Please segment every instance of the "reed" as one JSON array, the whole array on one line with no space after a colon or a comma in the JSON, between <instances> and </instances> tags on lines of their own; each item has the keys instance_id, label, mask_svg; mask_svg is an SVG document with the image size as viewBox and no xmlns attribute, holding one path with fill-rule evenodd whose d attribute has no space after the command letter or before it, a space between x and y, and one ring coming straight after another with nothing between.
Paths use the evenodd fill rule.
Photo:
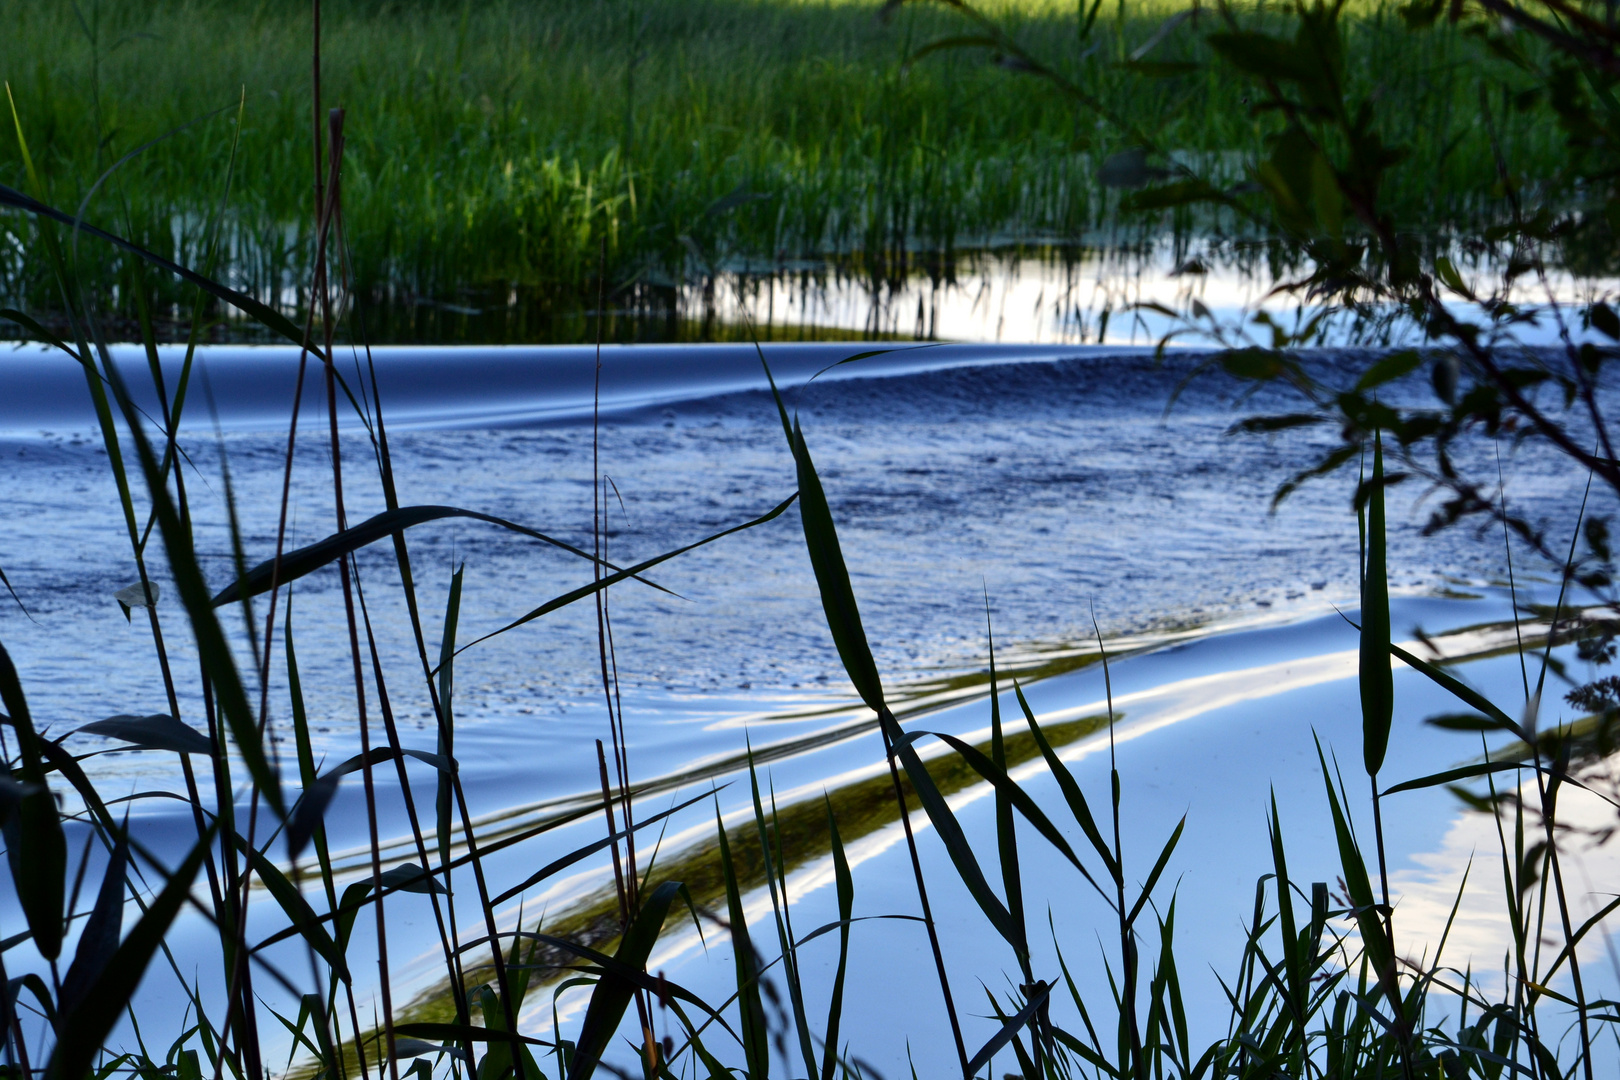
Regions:
<instances>
[{"instance_id":1,"label":"reed","mask_svg":"<svg viewBox=\"0 0 1620 1080\"><path fill-rule=\"evenodd\" d=\"M879 277L903 272L915 254L1030 241L1094 245L1167 224L1157 218L1122 220L1119 168L1104 165L1147 135L1173 155L1233 184L1266 143L1245 102L1248 89L1219 66L1205 41L1214 13L1186 22L1179 3L1080 5L1011 0L987 7L1017 41L1073 76L1102 107L1074 111L1063 95L995 61L995 50L926 51L965 29L952 11L917 4L807 3L778 0L596 0L583 4L329 3L322 24L324 96L351 116L345 195L355 289L400 339L448 331L457 308L525 312L498 332L536 339L592 333L563 314L590 307L602 251L618 308L669 308L674 285L729 270L843 260ZM0 4L0 76L11 84L45 192L72 210L108 166L153 139L163 140L121 165L89 208L91 219L187 265L201 264L217 178L234 143L241 163L219 246L218 277L299 319L312 278L307 75L308 10L294 6L163 0L140 4L7 2ZM1409 34L1395 6L1358 1L1345 16L1346 66L1359 88L1377 91L1390 138L1412 154L1386 194L1406 229L1470 234L1500 220L1491 133L1480 121L1481 100L1492 103L1496 144L1527 184L1550 183L1562 165L1560 135L1545 98L1515 97L1518 73L1460 29ZM0 295L44 313L58 307L27 219L0 217ZM160 280L154 317L163 335L183 339L189 301ZM105 272L95 281L134 338L135 305ZM1175 227L1243 229L1239 220L1178 215ZM21 188L21 160L0 152L0 181Z\"/></svg>"}]
</instances>

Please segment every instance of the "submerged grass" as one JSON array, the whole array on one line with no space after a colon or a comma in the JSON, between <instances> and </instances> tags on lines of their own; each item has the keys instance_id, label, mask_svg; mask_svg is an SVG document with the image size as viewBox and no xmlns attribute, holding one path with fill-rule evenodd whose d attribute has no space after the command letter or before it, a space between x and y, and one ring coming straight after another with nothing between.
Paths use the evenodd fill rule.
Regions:
<instances>
[{"instance_id":1,"label":"submerged grass","mask_svg":"<svg viewBox=\"0 0 1620 1080\"><path fill-rule=\"evenodd\" d=\"M987 7L1026 48L1074 77L1105 111L1080 110L1039 81L1007 71L986 48L922 51L975 30L946 5L790 0L594 0L573 4L347 0L322 7L323 94L351 116L343 192L353 281L380 332L397 341L460 333L516 339L587 338L598 264L605 259L616 307L674 311L674 286L732 269L837 258L856 273L883 278L911 265L949 274L949 264L915 256L1017 241L1096 242L1196 221L1185 212L1120 222L1120 192L1134 183L1129 153L1142 133L1220 183L1245 180L1242 164L1264 149L1264 126L1250 113L1247 88L1214 63L1204 39L1216 15L1168 0L1089 4L1005 0ZM216 179L237 135L240 163L217 266L222 279L291 313L307 309L312 269L307 7L198 0L83 1L0 0L0 77L10 84L49 201L74 209L114 161L161 138L121 166L87 205L89 217L187 265L203 262ZM1348 71L1383 100L1381 133L1412 156L1384 195L1407 229L1474 231L1501 219L1497 151L1526 186L1553 178L1562 162L1555 118L1546 103L1519 93L1513 72L1461 29L1409 34L1395 4L1358 0L1344 18ZM47 313L58 309L27 218L0 216L0 295ZM190 303L154 279L159 330L183 336ZM115 277L99 281L134 337L135 300ZM20 160L0 151L0 182L22 188ZM491 327L458 316L494 310L507 313Z\"/></svg>"}]
</instances>

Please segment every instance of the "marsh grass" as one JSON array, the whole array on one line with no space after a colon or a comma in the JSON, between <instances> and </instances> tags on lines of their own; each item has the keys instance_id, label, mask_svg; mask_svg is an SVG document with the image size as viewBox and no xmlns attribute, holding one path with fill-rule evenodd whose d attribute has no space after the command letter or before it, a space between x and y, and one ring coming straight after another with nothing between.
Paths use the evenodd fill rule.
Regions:
<instances>
[{"instance_id":1,"label":"marsh grass","mask_svg":"<svg viewBox=\"0 0 1620 1080\"><path fill-rule=\"evenodd\" d=\"M376 328L392 340L501 335L507 340L588 340L599 256L605 259L613 309L678 315L674 287L724 271L825 258L881 282L916 264L915 256L1018 241L1125 243L1137 230L1239 228L1240 222L1179 213L1120 221L1119 160L1143 135L1222 183L1244 180L1243 163L1265 149L1241 84L1212 63L1201 21L1167 23L1184 12L1172 2L1073 5L1014 0L988 7L1029 50L1071 72L1106 109L1080 111L1037 81L1005 70L985 48L924 52L935 42L971 31L948 9L912 2L881 19L878 4L750 0L597 0L576 4L364 2L326 4L322 23L324 95L354 118L344 160L354 292L391 316ZM71 209L120 155L217 111L124 164L92 209L92 220L188 265L203 263L215 191L242 96L238 181L220 230L218 277L300 319L313 277L306 8L177 0L133 4L8 1L0 5L0 74L11 84L48 201ZM1552 178L1561 163L1556 123L1544 102L1516 99L1513 75L1462 32L1407 33L1394 5L1356 3L1345 17L1348 69L1389 105L1379 119L1413 156L1386 193L1404 228L1469 234L1499 219L1492 140L1479 116L1481 99L1493 102L1496 144L1528 187ZM52 316L59 308L27 218L0 216L0 295ZM151 314L166 337L184 338L191 306L168 282L152 278ZM137 337L136 300L113 271L85 265L122 330ZM503 313L499 330L460 325L466 309ZM20 160L0 153L0 181L21 188ZM648 319L617 334L681 332ZM232 316L229 306L209 306L213 334Z\"/></svg>"}]
</instances>

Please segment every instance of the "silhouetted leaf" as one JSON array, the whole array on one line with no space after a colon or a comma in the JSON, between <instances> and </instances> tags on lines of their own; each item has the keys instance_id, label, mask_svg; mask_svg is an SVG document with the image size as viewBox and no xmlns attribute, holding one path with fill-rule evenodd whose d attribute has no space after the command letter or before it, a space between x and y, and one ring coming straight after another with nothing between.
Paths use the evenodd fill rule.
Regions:
<instances>
[{"instance_id":1,"label":"silhouetted leaf","mask_svg":"<svg viewBox=\"0 0 1620 1080\"><path fill-rule=\"evenodd\" d=\"M215 749L208 737L168 714L154 714L147 716L119 715L85 725L77 729L77 733L98 735L128 742L140 749L151 749L212 756Z\"/></svg>"}]
</instances>

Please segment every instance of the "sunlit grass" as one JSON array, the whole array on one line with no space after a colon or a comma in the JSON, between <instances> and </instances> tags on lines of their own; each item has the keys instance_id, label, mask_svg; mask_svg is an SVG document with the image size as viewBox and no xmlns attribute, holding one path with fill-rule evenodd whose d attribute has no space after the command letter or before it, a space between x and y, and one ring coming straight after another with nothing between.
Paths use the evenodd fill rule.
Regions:
<instances>
[{"instance_id":1,"label":"sunlit grass","mask_svg":"<svg viewBox=\"0 0 1620 1080\"><path fill-rule=\"evenodd\" d=\"M599 0L589 3L331 3L323 15L323 106L348 109L345 194L356 283L404 299L515 287L532 303L570 305L593 290L604 261L609 280L648 294L722 266L767 265L784 256L965 247L1022 238L1083 240L1167 223L1120 218L1116 193L1095 180L1100 161L1130 144L1117 124L1078 111L1043 84L993 64L984 50L935 52L906 67L910 51L970 27L940 5L908 3L884 20L871 0ZM237 283L290 308L308 277L311 134L309 11L304 6L223 4L212 0L78 5L0 0L0 65L56 202L76 208L95 177L126 152L215 110L224 110L126 162L87 208L92 220L119 225L153 248L196 262L239 101L246 99L224 272ZM989 4L1026 45L1081 81L1120 117L1226 182L1238 181L1261 140L1238 83L1209 68L1165 80L1123 68L1134 53L1153 61L1203 61L1202 22L1184 21L1144 52L1177 3L1102 3L1084 41L1075 5L1039 0ZM1478 117L1481 88L1496 94L1499 73L1454 31L1409 35L1392 8L1363 0L1347 24L1353 72L1383 89L1387 138L1413 146L1387 204L1418 228L1479 221L1499 214L1489 139ZM1558 132L1541 110L1496 116L1505 152L1527 180L1557 167ZM21 253L31 243L26 222L0 217L0 293L41 300L48 285ZM0 149L0 182L21 187L19 159Z\"/></svg>"}]
</instances>

